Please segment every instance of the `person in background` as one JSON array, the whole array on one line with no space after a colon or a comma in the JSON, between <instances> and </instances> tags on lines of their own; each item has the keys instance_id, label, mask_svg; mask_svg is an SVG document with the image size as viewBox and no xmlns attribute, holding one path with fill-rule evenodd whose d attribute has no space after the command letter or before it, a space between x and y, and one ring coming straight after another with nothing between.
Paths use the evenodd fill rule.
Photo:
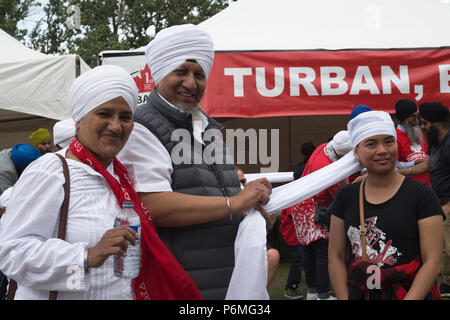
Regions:
<instances>
[{"instance_id":1,"label":"person in background","mask_svg":"<svg viewBox=\"0 0 450 320\"><path fill-rule=\"evenodd\" d=\"M284 241L289 247L291 255L291 262L288 277L285 286L284 293L284 297L294 300L301 299L303 298L303 295L299 292L298 288L301 282L302 272L304 269L304 264L303 249L298 240L293 222L292 214L290 212L290 208L282 209L281 215L280 232L282 236Z\"/></svg>"},{"instance_id":2,"label":"person in background","mask_svg":"<svg viewBox=\"0 0 450 320\"><path fill-rule=\"evenodd\" d=\"M49 132L47 129L39 128L39 129L33 132L29 137L32 146L36 148L43 154L51 152L53 152L52 148L51 137Z\"/></svg>"},{"instance_id":3,"label":"person in background","mask_svg":"<svg viewBox=\"0 0 450 320\"><path fill-rule=\"evenodd\" d=\"M25 144L18 144L10 148L0 151L0 231L2 226L11 194L15 183L16 183L23 171L29 164L40 157L41 153L37 149ZM4 300L6 296L8 281L7 277L0 271L0 300Z\"/></svg>"},{"instance_id":4,"label":"person in background","mask_svg":"<svg viewBox=\"0 0 450 320\"><path fill-rule=\"evenodd\" d=\"M12 148L8 148L0 151L0 195L9 188L14 186L24 169L32 162L40 157L41 153L35 148L26 144L15 144Z\"/></svg>"},{"instance_id":5,"label":"person in background","mask_svg":"<svg viewBox=\"0 0 450 320\"><path fill-rule=\"evenodd\" d=\"M299 179L302 175L304 169L311 155L315 149L315 147L312 142L305 142L301 147L301 154L302 154L304 158L302 162L295 168L293 173L294 177L294 181L295 180Z\"/></svg>"},{"instance_id":6,"label":"person in background","mask_svg":"<svg viewBox=\"0 0 450 320\"><path fill-rule=\"evenodd\" d=\"M360 114L368 111L372 111L372 108L368 106L364 105L359 105L355 107L354 107L351 112L350 116L350 120L351 120Z\"/></svg>"},{"instance_id":7,"label":"person in background","mask_svg":"<svg viewBox=\"0 0 450 320\"><path fill-rule=\"evenodd\" d=\"M367 293L370 300L383 299L411 299L415 300L440 298L437 282L441 260L443 237L442 209L436 196L428 185L399 174L395 167L397 156L397 148L395 127L389 114L381 111L370 111L357 116L347 124L355 158L367 169L367 176L363 181L347 185L340 190L329 208L331 215L329 250L329 272L333 289L339 299L365 299ZM360 218L360 191L364 210L364 217ZM348 247L352 250L348 257ZM360 225L361 218L364 224Z\"/></svg>"},{"instance_id":8,"label":"person in background","mask_svg":"<svg viewBox=\"0 0 450 320\"><path fill-rule=\"evenodd\" d=\"M414 101L407 99L401 99L396 102L395 109L395 114L399 122L399 123L396 129L398 149L397 158L399 162L412 162L416 163L424 160L427 156L428 147L424 136L420 128L417 107ZM418 175L413 174L413 169L410 167L406 170L412 178L430 185L430 180L429 173Z\"/></svg>"},{"instance_id":9,"label":"person in background","mask_svg":"<svg viewBox=\"0 0 450 320\"><path fill-rule=\"evenodd\" d=\"M307 296L307 300L334 300L335 298L329 294L328 260L328 248L329 226L324 224L317 224L314 219L316 213L319 207L328 207L340 189L349 182L347 178L343 181L339 182L314 196L299 203L290 208L298 240L302 246L304 255L304 265L308 289ZM330 142L322 144L316 148L307 164L303 173L302 177L320 169L336 161L352 150L347 131L338 131Z\"/></svg>"},{"instance_id":10,"label":"person in background","mask_svg":"<svg viewBox=\"0 0 450 320\"><path fill-rule=\"evenodd\" d=\"M422 128L429 147L428 153L429 157L412 168L415 174L430 173L431 185L439 200L443 211L447 218L444 223L444 248L441 274L442 278L442 282L440 286L440 291L443 297L450 297L450 219L448 219L450 215L450 136L448 129L449 110L446 106L439 102L424 102L419 105L419 116ZM408 175L408 173L401 170L401 174Z\"/></svg>"},{"instance_id":11,"label":"person in background","mask_svg":"<svg viewBox=\"0 0 450 320\"><path fill-rule=\"evenodd\" d=\"M70 145L75 135L75 124L72 118L59 121L54 125L53 130L53 140L56 152Z\"/></svg>"}]
</instances>

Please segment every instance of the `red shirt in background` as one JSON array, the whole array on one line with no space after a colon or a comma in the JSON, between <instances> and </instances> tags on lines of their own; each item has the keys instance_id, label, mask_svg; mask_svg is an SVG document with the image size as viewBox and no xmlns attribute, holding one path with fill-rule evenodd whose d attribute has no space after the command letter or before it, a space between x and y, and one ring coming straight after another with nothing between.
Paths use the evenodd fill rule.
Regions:
<instances>
[{"instance_id":1,"label":"red shirt in background","mask_svg":"<svg viewBox=\"0 0 450 320\"><path fill-rule=\"evenodd\" d=\"M422 133L422 141L423 141L421 145L412 145L407 134L399 128L396 128L398 149L397 160L400 162L407 162L419 160L426 158L427 154L427 144L424 136ZM431 185L430 181L429 172L421 175L411 175L410 177L418 181Z\"/></svg>"},{"instance_id":2,"label":"red shirt in background","mask_svg":"<svg viewBox=\"0 0 450 320\"><path fill-rule=\"evenodd\" d=\"M305 200L289 208L292 215L298 242L303 245L307 245L321 238L329 239L329 231L327 226L314 224L315 207L315 203L319 206L323 206L328 207L335 197L337 193L344 185L348 183L348 178L322 191L315 196ZM332 163L332 160L328 158L325 150L327 143L325 143L316 148L306 165L302 175L302 177L320 169Z\"/></svg>"}]
</instances>

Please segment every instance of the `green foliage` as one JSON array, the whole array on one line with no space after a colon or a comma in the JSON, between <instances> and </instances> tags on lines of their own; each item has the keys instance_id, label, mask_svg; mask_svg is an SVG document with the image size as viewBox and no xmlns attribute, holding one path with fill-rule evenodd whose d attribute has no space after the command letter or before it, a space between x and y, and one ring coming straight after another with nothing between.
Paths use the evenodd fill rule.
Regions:
<instances>
[{"instance_id":1,"label":"green foliage","mask_svg":"<svg viewBox=\"0 0 450 320\"><path fill-rule=\"evenodd\" d=\"M20 29L16 26L18 22L25 19L29 15L31 7L37 5L35 0L0 0L0 28L12 36L17 39L22 40L27 33L27 29Z\"/></svg>"},{"instance_id":2,"label":"green foliage","mask_svg":"<svg viewBox=\"0 0 450 320\"><path fill-rule=\"evenodd\" d=\"M227 7L231 0L100 0L96 1L88 0L81 0L63 1L49 0L43 8L44 16L29 33L30 41L32 47L46 54L63 54L72 53L80 55L92 68L96 65L99 52L106 50L126 50L140 47L146 45L153 37L160 30L173 25L188 23L198 24ZM36 5L35 0L24 0L20 1L6 0L0 0L0 28L19 39L23 39L26 34L26 30L17 30L17 21L23 20L27 16L30 6ZM69 24L73 14L68 8L73 5L79 6L81 15L80 25L75 28Z\"/></svg>"}]
</instances>

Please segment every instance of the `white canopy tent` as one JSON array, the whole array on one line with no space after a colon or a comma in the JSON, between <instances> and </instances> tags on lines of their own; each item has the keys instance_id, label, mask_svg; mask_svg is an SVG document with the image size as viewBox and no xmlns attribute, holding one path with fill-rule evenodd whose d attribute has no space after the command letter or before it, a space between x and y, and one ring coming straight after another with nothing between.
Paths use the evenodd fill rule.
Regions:
<instances>
[{"instance_id":1,"label":"white canopy tent","mask_svg":"<svg viewBox=\"0 0 450 320\"><path fill-rule=\"evenodd\" d=\"M450 66L450 38L447 33L450 28L450 0L444 0L278 0L238 0L225 9L200 24L212 37L216 52L213 69L208 80L207 90L201 104L209 115L219 119L228 129L280 129L280 170L291 170L301 160L300 149L302 143L311 141L315 146L325 142L337 132L346 128L351 108L359 104L366 104L377 110L393 111L396 100L401 98L420 99L420 90L416 91L416 85L423 85L423 98L416 103L430 99L443 101L445 105L450 105L450 84L445 81L449 76L444 69L439 73L438 65ZM105 51L100 54L101 63L121 65L137 78L142 102L153 85L146 63L144 53L145 46L131 51ZM316 96L308 96L301 84L297 94L293 94L289 69L299 67L315 72L314 88L318 91ZM328 85L330 93L338 83L330 72L329 82L321 78L321 67L337 68L346 72L344 85L349 85L345 94L325 95L323 85ZM357 69L370 71L380 89L378 94L368 90L355 90L358 94L350 93ZM382 82L391 84L380 77L382 66L391 71L393 81L400 77L400 68L408 68L402 93L394 84L392 90L381 88ZM284 70L284 76L277 77L284 88L278 92L279 96L263 97L258 90L262 88L267 93L275 92L273 83L275 68ZM265 71L266 84L263 80L258 89L257 68ZM257 172L260 166L240 164L246 172ZM239 80L242 91L236 90ZM439 76L443 90L439 91ZM267 112L258 114L264 107ZM372 59L373 55L378 55L378 59Z\"/></svg>"},{"instance_id":2,"label":"white canopy tent","mask_svg":"<svg viewBox=\"0 0 450 320\"><path fill-rule=\"evenodd\" d=\"M215 51L242 51L307 50L371 49L412 48L431 48L449 46L450 40L448 33L450 26L450 0L398 0L394 1L384 0L281 0L277 1L267 0L239 0L214 16L199 24L210 33L215 45Z\"/></svg>"},{"instance_id":3,"label":"white canopy tent","mask_svg":"<svg viewBox=\"0 0 450 320\"><path fill-rule=\"evenodd\" d=\"M54 121L70 117L67 105L68 92L75 77L91 68L77 55L52 56L43 54L28 48L5 32L0 28L0 148L8 147L16 143L28 143L28 134L40 127L45 127L51 131Z\"/></svg>"}]
</instances>

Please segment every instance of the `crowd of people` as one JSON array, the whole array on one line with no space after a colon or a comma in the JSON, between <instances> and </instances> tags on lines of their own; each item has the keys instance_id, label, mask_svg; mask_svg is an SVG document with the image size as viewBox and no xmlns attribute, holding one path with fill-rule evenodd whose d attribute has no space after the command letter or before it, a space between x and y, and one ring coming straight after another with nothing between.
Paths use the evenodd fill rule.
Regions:
<instances>
[{"instance_id":1,"label":"crowd of people","mask_svg":"<svg viewBox=\"0 0 450 320\"><path fill-rule=\"evenodd\" d=\"M235 264L235 241L240 224L250 209L256 208L265 219L268 233L274 229L275 216L267 213L263 207L270 201L272 186L266 177L247 182L243 171L226 160L229 155L225 142L204 139L203 133L210 129L222 130L223 126L205 113L199 106L214 59L214 47L210 35L197 26L188 24L170 27L159 32L146 48L146 59L156 86L150 93L146 104L137 108L138 94L135 82L125 70L117 66L99 66L84 73L75 80L69 92L70 119L56 123L53 129L53 144L48 130L40 128L30 136L30 144L19 144L0 152L0 205L3 209L0 219L0 266L3 294L15 299L49 299L49 292L58 292L57 299L225 299ZM363 170L282 211L280 231L293 256L284 294L288 299L300 299L299 286L304 269L307 286L306 300L365 299L437 299L450 294L450 233L448 219L450 208L450 142L448 130L448 108L439 102L421 103L418 111L415 101L401 99L395 105L397 128L389 114L361 105L353 109L346 129L333 134L333 138L315 147L310 141L301 148L305 159L294 171L294 179L300 179L333 163L352 152ZM113 270L113 256L124 256L128 247L135 245L137 237L141 237L141 265L138 277L133 280L115 277ZM141 222L140 234L126 226L114 227L114 219L125 201L132 201ZM273 280L280 260L280 252L267 240L267 288ZM71 185L65 240L57 238L60 208L66 195L65 184ZM177 163L170 157L179 146L181 142L192 153L187 157L201 161ZM211 164L201 152L213 143L221 147L223 159ZM379 267L380 282L373 288L368 285L369 267ZM190 140L172 141L172 133L180 128L192 134ZM67 182L58 155L66 159L70 178ZM440 287L437 281L439 274L443 277Z\"/></svg>"}]
</instances>

